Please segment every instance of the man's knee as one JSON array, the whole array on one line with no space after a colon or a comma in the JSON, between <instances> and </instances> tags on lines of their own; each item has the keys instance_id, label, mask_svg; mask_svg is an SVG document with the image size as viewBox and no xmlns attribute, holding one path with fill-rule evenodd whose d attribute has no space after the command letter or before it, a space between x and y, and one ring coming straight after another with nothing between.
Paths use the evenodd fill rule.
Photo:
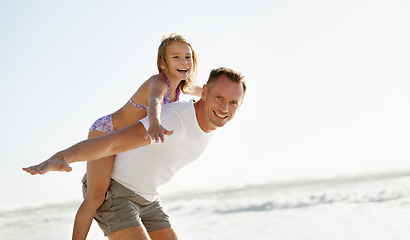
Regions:
<instances>
[{"instance_id":1,"label":"man's knee","mask_svg":"<svg viewBox=\"0 0 410 240\"><path fill-rule=\"evenodd\" d=\"M178 240L176 233L175 234L174 230L170 227L165 229L154 231L148 232L149 235L152 240Z\"/></svg>"},{"instance_id":2,"label":"man's knee","mask_svg":"<svg viewBox=\"0 0 410 240\"><path fill-rule=\"evenodd\" d=\"M111 233L108 235L106 236L111 240L136 240L134 239L143 240L148 240L150 239L144 227L140 226L136 226L132 227L121 230Z\"/></svg>"}]
</instances>

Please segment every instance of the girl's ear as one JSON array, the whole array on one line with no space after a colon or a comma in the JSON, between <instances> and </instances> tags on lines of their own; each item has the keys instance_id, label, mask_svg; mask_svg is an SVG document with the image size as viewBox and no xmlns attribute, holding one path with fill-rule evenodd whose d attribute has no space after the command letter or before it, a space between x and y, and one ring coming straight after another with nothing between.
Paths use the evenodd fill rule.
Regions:
<instances>
[{"instance_id":1,"label":"girl's ear","mask_svg":"<svg viewBox=\"0 0 410 240\"><path fill-rule=\"evenodd\" d=\"M165 70L166 68L166 64L163 58L161 58L160 61L160 66L161 70Z\"/></svg>"}]
</instances>

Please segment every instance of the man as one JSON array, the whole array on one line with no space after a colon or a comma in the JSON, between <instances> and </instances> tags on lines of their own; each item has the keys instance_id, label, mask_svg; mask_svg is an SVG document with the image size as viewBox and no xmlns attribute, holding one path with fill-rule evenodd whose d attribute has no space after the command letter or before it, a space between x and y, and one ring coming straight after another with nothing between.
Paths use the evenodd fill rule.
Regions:
<instances>
[{"instance_id":1,"label":"man","mask_svg":"<svg viewBox=\"0 0 410 240\"><path fill-rule=\"evenodd\" d=\"M81 161L89 161L116 154L111 183L104 202L96 213L95 218L104 232L111 240L122 239L178 239L170 224L168 217L162 209L158 196L157 188L170 180L180 168L197 159L204 150L214 130L223 126L232 119L242 102L246 89L246 85L241 74L227 68L218 68L211 71L209 79L202 91L201 98L198 102L177 102L163 106L161 114L161 122L165 128L174 130L174 134L167 136L164 144L150 144L152 140L143 138L149 126L148 118L143 119L135 124L99 138L88 139L56 154L49 159L38 165L22 169L32 174L43 174L49 171L71 171L70 163Z\"/></svg>"}]
</instances>

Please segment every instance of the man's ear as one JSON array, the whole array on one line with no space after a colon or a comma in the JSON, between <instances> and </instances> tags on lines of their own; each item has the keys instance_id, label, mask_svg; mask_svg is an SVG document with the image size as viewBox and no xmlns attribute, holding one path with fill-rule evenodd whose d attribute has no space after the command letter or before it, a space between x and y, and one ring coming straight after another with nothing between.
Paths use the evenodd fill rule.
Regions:
<instances>
[{"instance_id":1,"label":"man's ear","mask_svg":"<svg viewBox=\"0 0 410 240\"><path fill-rule=\"evenodd\" d=\"M202 90L201 97L204 101L206 98L207 88L206 84L204 86L203 84Z\"/></svg>"}]
</instances>

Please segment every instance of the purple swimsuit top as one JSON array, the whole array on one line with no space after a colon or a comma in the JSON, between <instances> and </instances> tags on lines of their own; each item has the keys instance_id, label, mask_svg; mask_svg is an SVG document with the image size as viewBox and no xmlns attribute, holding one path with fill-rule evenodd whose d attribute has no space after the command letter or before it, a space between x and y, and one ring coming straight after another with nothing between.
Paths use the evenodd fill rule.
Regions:
<instances>
[{"instance_id":1,"label":"purple swimsuit top","mask_svg":"<svg viewBox=\"0 0 410 240\"><path fill-rule=\"evenodd\" d=\"M166 104L171 103L170 94L170 89L169 82L165 74L164 73L164 77L166 81L167 85L167 91L166 95L163 100L163 104ZM135 103L132 99L131 97L128 101L136 107L139 108L143 109L147 109L147 106L146 106L139 104ZM178 86L177 90L177 94L176 101L178 101L179 100L180 90Z\"/></svg>"}]
</instances>

